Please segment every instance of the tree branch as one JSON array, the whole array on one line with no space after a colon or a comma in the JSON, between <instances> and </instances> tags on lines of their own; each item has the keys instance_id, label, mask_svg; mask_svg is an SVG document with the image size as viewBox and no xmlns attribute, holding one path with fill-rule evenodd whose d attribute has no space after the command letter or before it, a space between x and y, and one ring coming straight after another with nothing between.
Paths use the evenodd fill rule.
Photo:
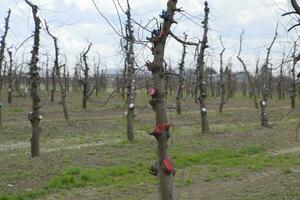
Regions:
<instances>
[{"instance_id":1,"label":"tree branch","mask_svg":"<svg viewBox=\"0 0 300 200\"><path fill-rule=\"evenodd\" d=\"M176 40L181 43L186 45L197 46L198 47L201 42L197 43L191 42L187 42L183 40L178 37L173 33L170 31L169 30L169 34Z\"/></svg>"}]
</instances>

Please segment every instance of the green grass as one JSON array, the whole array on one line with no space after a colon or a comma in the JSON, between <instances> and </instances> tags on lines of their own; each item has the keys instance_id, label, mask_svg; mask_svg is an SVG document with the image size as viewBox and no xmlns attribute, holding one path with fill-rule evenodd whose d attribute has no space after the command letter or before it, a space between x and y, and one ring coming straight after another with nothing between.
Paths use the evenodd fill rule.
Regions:
<instances>
[{"instance_id":1,"label":"green grass","mask_svg":"<svg viewBox=\"0 0 300 200\"><path fill-rule=\"evenodd\" d=\"M223 178L237 177L242 175L246 172L256 172L270 167L274 168L281 169L283 174L287 174L291 173L290 167L297 165L300 165L300 160L297 156L287 155L272 156L266 153L264 148L256 146L251 146L238 149L222 148L202 152L190 153L185 153L178 150L172 152L176 170L184 169L193 170L197 168L196 166L204 166L208 168L209 172L206 177L206 181ZM75 167L64 169L61 173L50 179L46 185L40 189L32 192L25 193L15 196L0 196L0 200L32 200L47 194L64 190L69 190L75 188L79 188L91 186L98 187L103 187L114 186L114 188L121 188L126 189L127 185L137 186L142 182L153 185L156 183L156 179L148 174L148 164L145 162L132 162L121 166L113 166L98 168L87 168ZM176 180L177 184L188 185L193 183L192 177L188 177L184 180ZM235 171L235 170L245 169L240 171Z\"/></svg>"},{"instance_id":2,"label":"green grass","mask_svg":"<svg viewBox=\"0 0 300 200\"><path fill-rule=\"evenodd\" d=\"M14 113L18 113L25 112L25 109L22 107L16 107L12 108L12 110Z\"/></svg>"},{"instance_id":3,"label":"green grass","mask_svg":"<svg viewBox=\"0 0 300 200\"><path fill-rule=\"evenodd\" d=\"M98 98L92 96L92 100L88 105L88 111L82 111L80 103L79 94L70 95L68 99L70 111L72 118L68 124L61 120L62 116L60 104L45 104L42 109L50 114L42 121L43 135L41 142L42 149L48 149L100 142L104 142L103 146L69 150L63 148L57 152L43 153L45 159L27 160L23 149L17 151L18 155L12 158L9 154L2 153L3 160L7 163L2 168L6 174L1 176L3 192L0 196L0 200L27 200L42 199L53 194L61 195L75 191L82 191L97 188L104 195L113 193L115 189L127 193L140 189L139 194L144 194L155 191L157 180L148 173L148 168L155 157L156 142L146 134L155 128L154 112L139 112L141 108L137 107L137 116L135 120L135 139L133 143L126 141L126 120L124 114L124 101L119 97L113 98L111 103L101 109L98 102L104 102L109 94L109 92ZM274 171L281 173L287 177L296 175L292 169L300 164L300 159L295 156L289 155L271 156L265 151L270 151L274 147L281 149L287 148L291 145L287 139L294 136L294 129L299 120L299 116L291 115L279 121L284 113L288 113L288 108L279 108L288 104L281 102L272 102L268 108L270 119L275 128L270 130L275 135L260 138L256 131L264 135L268 130L260 129L259 116L259 111L253 107L253 101L240 95L232 99L225 106L223 115L218 112L219 99L208 98L209 118L212 133L231 133L224 135L211 134L205 135L200 134L200 114L197 105L189 98L182 103L190 106L184 108L183 115L176 115L174 109L168 112L174 123L174 142L169 151L170 156L174 162L177 174L174 182L176 186L195 185L204 181L233 181L237 177L244 176L252 173ZM6 107L4 111L8 123L0 131L1 140L19 142L28 141L30 130L27 126L24 132L24 117L22 108L30 108L30 102L23 107ZM32 186L32 191L28 192L22 191L31 178L41 178L42 186ZM57 164L53 164L53 169L43 165L46 159L57 156ZM150 97L144 94L137 99L137 106L143 107ZM16 183L17 187L8 188L4 185L11 182ZM256 130L241 137L238 133L250 130ZM170 105L175 103L175 98L168 99ZM241 145L257 145L240 148ZM88 159L81 160L82 156L88 156ZM24 173L15 169L21 169L27 171ZM24 162L17 165L18 159ZM127 199L131 199L131 195L126 195ZM61 157L62 152L67 155Z\"/></svg>"},{"instance_id":4,"label":"green grass","mask_svg":"<svg viewBox=\"0 0 300 200\"><path fill-rule=\"evenodd\" d=\"M246 124L240 123L242 124L237 124L231 125L233 124L224 125L224 127L212 127L211 130L212 133L216 133L221 134L231 132L244 132L252 130L260 127L259 124Z\"/></svg>"},{"instance_id":5,"label":"green grass","mask_svg":"<svg viewBox=\"0 0 300 200\"><path fill-rule=\"evenodd\" d=\"M132 166L120 166L106 167L97 169L89 168L70 168L65 170L59 175L51 179L47 185L46 188L51 191L56 191L62 189L69 189L81 187L85 187L90 185L99 186L110 186L112 185L116 187L120 187L125 186L129 184L137 184L143 181L144 177L148 174L146 166L142 164Z\"/></svg>"}]
</instances>

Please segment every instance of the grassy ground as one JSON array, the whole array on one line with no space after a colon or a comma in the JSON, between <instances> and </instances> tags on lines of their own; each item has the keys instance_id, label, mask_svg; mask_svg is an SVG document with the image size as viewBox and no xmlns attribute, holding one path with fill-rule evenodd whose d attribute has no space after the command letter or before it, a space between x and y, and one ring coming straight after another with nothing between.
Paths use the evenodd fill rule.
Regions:
<instances>
[{"instance_id":1,"label":"grassy ground","mask_svg":"<svg viewBox=\"0 0 300 200\"><path fill-rule=\"evenodd\" d=\"M67 123L63 118L58 95L54 104L49 102L49 97L45 95L42 98L43 105L42 109L43 119L41 123L43 130L41 141L41 157L31 159L29 141L31 134L30 125L25 116L30 109L30 98L24 98L14 99L14 105L10 106L4 105L4 125L0 129L0 200L30 200L34 199L47 200L106 200L113 199L128 200L153 199L157 198L156 178L151 176L148 172L148 168L155 159L155 140L147 134L154 128L153 112L147 102L148 96L139 94L135 129L135 143L127 143L126 138L124 112L124 104L122 99L114 98L106 107L100 107L109 94L103 95L97 98L93 97L88 105L88 110L83 111L80 106L81 94L71 94L68 99L71 120ZM271 100L268 109L273 129L262 129L259 125L259 111L254 108L252 100L238 96L228 102L225 106L223 115L217 112L219 99L213 98L208 98L209 118L211 129L211 134L205 135L200 134L200 116L198 106L190 98L184 99L182 115L178 116L173 109L169 111L169 117L174 124L170 146L170 154L176 166L175 192L179 199L214 199L218 200L233 199L253 200L260 199L300 199L300 150L299 143L295 139L295 129L300 120L300 112L294 112L287 116L282 118L289 110L289 101ZM170 106L174 105L174 97L169 97L168 101Z\"/></svg>"}]
</instances>

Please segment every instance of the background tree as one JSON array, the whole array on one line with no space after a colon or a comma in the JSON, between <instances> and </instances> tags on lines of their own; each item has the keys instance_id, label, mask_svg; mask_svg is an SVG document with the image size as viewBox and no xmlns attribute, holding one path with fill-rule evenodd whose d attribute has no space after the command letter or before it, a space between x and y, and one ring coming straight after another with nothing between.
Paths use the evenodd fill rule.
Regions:
<instances>
[{"instance_id":1,"label":"background tree","mask_svg":"<svg viewBox=\"0 0 300 200\"><path fill-rule=\"evenodd\" d=\"M5 50L6 44L6 38L8 33L9 27L9 23L11 12L11 10L9 9L7 17L5 19L4 33L2 37L1 44L0 53L0 127L2 124L2 106L3 108L2 98L3 80L4 75L1 74L2 73L4 57Z\"/></svg>"},{"instance_id":2,"label":"background tree","mask_svg":"<svg viewBox=\"0 0 300 200\"><path fill-rule=\"evenodd\" d=\"M59 63L59 49L57 41L59 39L53 35L51 33L48 26L47 22L45 20L46 30L47 32L52 39L53 39L55 52L55 56L54 65L56 73L56 78L57 78L60 89L61 97L61 103L63 110L65 120L67 121L69 120L69 116L67 107L66 98L66 87L64 87L63 81L61 77L61 75ZM66 67L66 63L63 66L65 70ZM65 71L64 69L64 73L65 75ZM66 77L65 80L66 82Z\"/></svg>"},{"instance_id":3,"label":"background tree","mask_svg":"<svg viewBox=\"0 0 300 200\"><path fill-rule=\"evenodd\" d=\"M225 51L225 49L222 39L221 35L220 37L220 40L222 48L222 50L220 54L220 86L221 100L219 108L219 112L222 113L223 111L223 107L224 107L226 91L225 88L224 78L223 61L223 55Z\"/></svg>"},{"instance_id":4,"label":"background tree","mask_svg":"<svg viewBox=\"0 0 300 200\"><path fill-rule=\"evenodd\" d=\"M246 65L244 61L241 57L242 45L243 41L244 29L240 36L240 42L239 51L237 57L237 58L242 65L244 69L245 74L246 74L249 86L251 89L255 87L254 85L255 85L250 73L248 70ZM255 108L259 109L258 108L257 94L256 93L253 93L254 99L254 104Z\"/></svg>"},{"instance_id":5,"label":"background tree","mask_svg":"<svg viewBox=\"0 0 300 200\"><path fill-rule=\"evenodd\" d=\"M183 95L184 79L183 77L184 73L185 59L187 52L186 53L187 44L186 46L187 38L187 34L184 33L184 42L186 42L182 44L183 48L182 56L181 61L179 65L179 73L178 84L176 100L176 106L177 114L181 114L182 110L181 105L181 99Z\"/></svg>"},{"instance_id":6,"label":"background tree","mask_svg":"<svg viewBox=\"0 0 300 200\"><path fill-rule=\"evenodd\" d=\"M87 104L88 100L93 93L95 88L95 86L93 87L91 87L91 84L89 82L89 68L87 55L91 49L92 43L89 43L89 45L87 49L82 55L83 62L84 68L83 70L84 74L84 80L80 79L80 83L81 83L83 88L82 93L83 93L82 102L82 108L85 109L87 108Z\"/></svg>"},{"instance_id":7,"label":"background tree","mask_svg":"<svg viewBox=\"0 0 300 200\"><path fill-rule=\"evenodd\" d=\"M293 48L292 61L293 59L292 64L291 74L290 89L289 94L291 101L291 107L293 110L296 106L296 98L297 94L296 87L296 66L298 61L297 60L296 54L297 48L297 43L295 40Z\"/></svg>"},{"instance_id":8,"label":"background tree","mask_svg":"<svg viewBox=\"0 0 300 200\"><path fill-rule=\"evenodd\" d=\"M13 62L12 53L10 49L12 48L8 48L7 50L9 57L9 63L7 76L8 84L8 104L12 104L12 100L13 86Z\"/></svg>"},{"instance_id":9,"label":"background tree","mask_svg":"<svg viewBox=\"0 0 300 200\"><path fill-rule=\"evenodd\" d=\"M266 111L267 103L269 98L270 92L270 81L272 68L269 68L270 62L270 56L272 48L277 38L278 34L277 30L278 26L277 25L274 38L270 45L267 49L267 55L264 63L261 70L262 74L262 100L260 101L261 109L261 126L264 127L269 128L271 127L269 123L268 118Z\"/></svg>"},{"instance_id":10,"label":"background tree","mask_svg":"<svg viewBox=\"0 0 300 200\"><path fill-rule=\"evenodd\" d=\"M56 73L55 70L55 66L53 66L51 76L52 85L51 90L51 102L53 103L55 99L56 84L55 73Z\"/></svg>"}]
</instances>

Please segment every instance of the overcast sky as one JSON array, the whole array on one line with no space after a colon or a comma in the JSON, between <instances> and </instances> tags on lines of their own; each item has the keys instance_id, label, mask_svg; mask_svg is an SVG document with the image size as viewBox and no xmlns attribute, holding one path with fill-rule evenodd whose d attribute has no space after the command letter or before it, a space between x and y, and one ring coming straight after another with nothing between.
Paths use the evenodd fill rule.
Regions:
<instances>
[{"instance_id":1,"label":"overcast sky","mask_svg":"<svg viewBox=\"0 0 300 200\"><path fill-rule=\"evenodd\" d=\"M220 47L219 36L222 35L226 48L225 59L226 63L231 57L234 64L234 70L242 70L236 59L238 48L239 35L245 28L245 37L243 51L243 56L246 62L252 70L257 56L264 59L267 46L272 40L277 22L279 21L279 41L274 50L272 56L273 63L276 64L281 58L282 50L285 48L289 50L291 46L288 42L295 34L295 30L288 34L285 29L291 26L293 21L290 17L282 18L281 14L290 9L289 0L207 0L211 11L209 24L210 30L209 44L211 48L207 51L211 58L207 63L218 69ZM88 44L87 40L93 43L92 51L89 57L92 64L94 56L101 55L103 67L112 68L119 68L123 66L122 56L119 52L120 39L97 12L91 0L31 0L40 7L39 17L47 20L52 31L59 39L61 53L67 55L69 67L73 67L79 55ZM0 0L1 35L3 31L4 18L7 14L7 9L12 8L12 14L8 42L8 46L18 47L28 36L32 35L33 23L30 10L23 0ZM200 26L203 16L203 0L178 0L178 7L182 7L186 11L181 14L177 13L176 18L178 25L174 25L172 29L176 35L182 36L185 31L191 40L197 41L197 38L202 37L202 30ZM163 8L165 10L167 0L130 0L134 20L146 25L154 16L160 20L158 16ZM95 0L99 8L119 31L120 28L116 11L111 0ZM166 58L172 62L173 68L177 68L181 55L182 46L172 39L169 39L166 54ZM41 53L53 55L53 43L43 30L41 44ZM135 48L139 64L143 65L146 60L151 60L151 52L138 44ZM24 52L27 57L30 52L33 41L29 40L17 53L16 57L20 59L20 55ZM193 48L188 49L187 67L194 67ZM135 34L145 39L150 33L144 32L135 25ZM121 4L125 9L125 0L120 0ZM125 16L121 12L123 23ZM148 28L155 27L153 23Z\"/></svg>"}]
</instances>

